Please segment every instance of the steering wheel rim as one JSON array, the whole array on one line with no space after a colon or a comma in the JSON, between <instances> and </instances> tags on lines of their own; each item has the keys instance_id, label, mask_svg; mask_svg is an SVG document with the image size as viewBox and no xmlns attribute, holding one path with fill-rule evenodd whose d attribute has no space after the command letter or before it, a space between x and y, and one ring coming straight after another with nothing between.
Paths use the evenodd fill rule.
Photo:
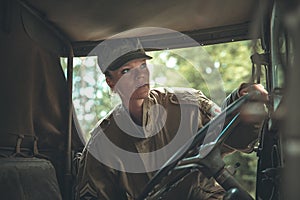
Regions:
<instances>
[{"instance_id":1,"label":"steering wheel rim","mask_svg":"<svg viewBox=\"0 0 300 200\"><path fill-rule=\"evenodd\" d=\"M243 96L231 104L212 120L209 122L195 134L193 138L191 138L192 142L189 141L179 149L177 151L163 166L152 178L144 188L142 192L136 200L141 200L147 198L158 184L159 184L162 179L168 175L171 171L175 169L179 162L191 154L195 149L200 147L201 143L208 132L210 126L215 126L221 123L227 124L222 127L216 142L213 148L218 148L230 134L229 129L235 127L237 123L232 123L232 119L233 121L239 120L240 111L239 111L242 106L250 100L261 94L256 91L254 91ZM184 153L180 153L182 149L186 149ZM186 145L190 145L187 149ZM178 153L181 156L177 156ZM201 159L205 159L205 155L204 157ZM210 151L207 155L211 152Z\"/></svg>"}]
</instances>

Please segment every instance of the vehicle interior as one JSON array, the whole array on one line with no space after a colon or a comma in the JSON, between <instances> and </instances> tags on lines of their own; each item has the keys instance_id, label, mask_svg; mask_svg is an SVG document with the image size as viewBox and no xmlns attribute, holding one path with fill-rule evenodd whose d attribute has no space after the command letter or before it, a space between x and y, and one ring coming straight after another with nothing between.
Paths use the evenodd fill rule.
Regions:
<instances>
[{"instance_id":1,"label":"vehicle interior","mask_svg":"<svg viewBox=\"0 0 300 200\"><path fill-rule=\"evenodd\" d=\"M249 59L252 63L249 72L251 76L250 81L254 83L263 83L269 94L269 101L265 103L267 110L255 149L257 160L257 169L254 195L250 195L228 170L220 153L221 145L241 119L241 109L245 104L259 102L255 95L250 93L226 108L222 113L198 132L184 148L178 150L179 156L175 156L159 170L137 199L159 199L187 174L194 170L204 170L207 175L213 177L227 192L224 199L255 199L259 200L276 199L299 199L299 178L296 174L300 166L300 141L297 104L300 100L300 95L297 88L299 84L299 58L295 55L299 53L300 11L300 3L295 0L252 0L240 1L236 0L212 1L199 0L183 1L178 0L152 1L110 1L98 0L82 1L78 0L68 1L46 0L42 1L26 0L0 0L0 32L1 82L0 87L2 92L0 117L1 121L0 146L0 199L41 199L41 193L43 199L74 199L74 185L76 181L76 158L87 142L77 115L73 100L74 82L74 61L78 58L93 56L93 49L106 40L122 38L139 38L146 51L153 52L228 43L239 41L252 41L260 50L254 50ZM217 137L212 140L211 152L205 154L205 147L200 143L209 132L209 127L219 127L220 123L224 124ZM175 170L181 171L180 176L170 180L165 178Z\"/></svg>"}]
</instances>

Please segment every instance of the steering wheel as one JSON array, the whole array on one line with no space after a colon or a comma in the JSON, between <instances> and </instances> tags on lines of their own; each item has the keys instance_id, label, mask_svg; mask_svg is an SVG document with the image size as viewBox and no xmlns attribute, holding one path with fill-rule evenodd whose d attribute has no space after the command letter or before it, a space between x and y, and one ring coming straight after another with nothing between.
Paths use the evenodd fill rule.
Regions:
<instances>
[{"instance_id":1,"label":"steering wheel","mask_svg":"<svg viewBox=\"0 0 300 200\"><path fill-rule=\"evenodd\" d=\"M255 91L243 96L231 104L216 117L199 130L195 136L178 150L163 166L152 178L145 187L137 199L137 200L152 199L156 199L161 195L168 191L192 171L196 169L203 171L205 175L209 177L213 176L218 183L227 191L231 191L235 196L239 196L235 199L246 200L252 200L253 198L249 195L235 179L229 171L225 168L225 164L221 155L221 145L240 121L240 111L241 107L251 100L259 99L259 92ZM169 175L174 171L178 172L174 177ZM204 138L206 142L209 137L208 142L203 143Z\"/></svg>"}]
</instances>

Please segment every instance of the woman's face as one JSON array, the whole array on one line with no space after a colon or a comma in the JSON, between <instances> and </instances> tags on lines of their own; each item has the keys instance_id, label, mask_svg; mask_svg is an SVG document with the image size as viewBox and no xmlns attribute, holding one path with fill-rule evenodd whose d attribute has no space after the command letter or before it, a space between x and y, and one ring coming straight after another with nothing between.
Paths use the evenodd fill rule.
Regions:
<instances>
[{"instance_id":1,"label":"woman's face","mask_svg":"<svg viewBox=\"0 0 300 200\"><path fill-rule=\"evenodd\" d=\"M133 100L144 99L148 96L149 90L149 71L146 63L146 59L137 59L130 61L118 69L113 71L109 71L111 76L112 77L107 77L106 81L113 91L117 92L121 96L122 100Z\"/></svg>"}]
</instances>

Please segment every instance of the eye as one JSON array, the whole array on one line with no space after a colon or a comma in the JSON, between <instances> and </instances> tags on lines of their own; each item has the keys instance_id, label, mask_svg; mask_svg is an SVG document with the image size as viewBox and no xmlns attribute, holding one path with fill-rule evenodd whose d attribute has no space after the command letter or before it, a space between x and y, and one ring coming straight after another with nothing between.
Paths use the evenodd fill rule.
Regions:
<instances>
[{"instance_id":1,"label":"eye","mask_svg":"<svg viewBox=\"0 0 300 200\"><path fill-rule=\"evenodd\" d=\"M143 69L147 68L147 64L145 63L144 63L140 65L140 68Z\"/></svg>"},{"instance_id":2,"label":"eye","mask_svg":"<svg viewBox=\"0 0 300 200\"><path fill-rule=\"evenodd\" d=\"M131 70L128 68L126 68L122 70L121 73L121 74L125 74L129 72Z\"/></svg>"}]
</instances>

